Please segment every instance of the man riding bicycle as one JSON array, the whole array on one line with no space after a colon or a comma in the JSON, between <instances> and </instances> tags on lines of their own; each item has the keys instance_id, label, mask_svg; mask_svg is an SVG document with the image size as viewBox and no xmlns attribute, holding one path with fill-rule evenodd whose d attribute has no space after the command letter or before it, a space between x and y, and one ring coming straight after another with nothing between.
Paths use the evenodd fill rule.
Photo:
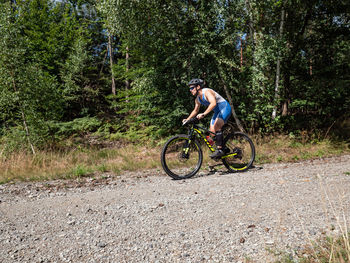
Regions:
<instances>
[{"instance_id":1,"label":"man riding bicycle","mask_svg":"<svg viewBox=\"0 0 350 263\"><path fill-rule=\"evenodd\" d=\"M217 158L222 156L225 154L223 150L223 134L221 130L224 125L228 120L231 114L231 108L229 103L219 94L215 91L206 87L202 79L192 79L188 84L192 95L196 97L194 110L191 113L188 118L183 120L184 123L194 117L200 120L210 113L212 111L214 111L210 124L210 131L215 133L215 138L217 146L217 150L209 157L213 158ZM200 109L201 104L208 107L203 113L198 114Z\"/></svg>"}]
</instances>

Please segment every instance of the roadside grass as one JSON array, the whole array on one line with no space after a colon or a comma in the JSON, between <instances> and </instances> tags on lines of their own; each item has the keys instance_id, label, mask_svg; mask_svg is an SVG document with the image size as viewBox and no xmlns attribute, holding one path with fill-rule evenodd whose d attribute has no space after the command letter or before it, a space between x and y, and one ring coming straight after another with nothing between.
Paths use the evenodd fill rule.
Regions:
<instances>
[{"instance_id":1,"label":"roadside grass","mask_svg":"<svg viewBox=\"0 0 350 263\"><path fill-rule=\"evenodd\" d=\"M305 226L298 213L291 199L290 200L290 206L294 208L295 215L298 219L306 237L309 242L295 253L293 253L282 251L274 255L280 258L274 262L277 263L290 263L294 262L305 263L327 263L345 263L350 262L350 238L349 223L348 204L344 199L347 189L340 191L337 187L331 186L323 178L319 173L317 176L319 180L320 187L319 191L322 198L324 214L325 224L328 230L322 232L318 239L313 239L308 235ZM288 189L284 189L288 194ZM330 220L331 217L335 222ZM337 229L334 233L333 231Z\"/></svg>"},{"instance_id":2,"label":"roadside grass","mask_svg":"<svg viewBox=\"0 0 350 263\"><path fill-rule=\"evenodd\" d=\"M336 238L327 236L319 239L311 244L307 245L300 251L298 255L293 256L289 253L285 252L279 252L280 256L279 260L275 261L275 263L292 263L296 262L301 263L346 263L350 262L349 249L349 239L345 239L345 241L343 237L338 237Z\"/></svg>"},{"instance_id":3,"label":"roadside grass","mask_svg":"<svg viewBox=\"0 0 350 263\"><path fill-rule=\"evenodd\" d=\"M350 153L350 146L349 142L343 141L335 141L328 139L324 139L320 141L316 140L308 140L291 138L289 135L280 135L262 138L260 137L253 137L256 148L256 163L262 164L265 163L288 162L294 162L319 158L336 156Z\"/></svg>"},{"instance_id":4,"label":"roadside grass","mask_svg":"<svg viewBox=\"0 0 350 263\"><path fill-rule=\"evenodd\" d=\"M123 171L132 171L155 168L159 166L160 153L158 148L149 148L142 146L128 145L127 147L119 148L107 148L103 149L91 148L78 148L63 152L43 151L38 151L35 156L26 152L12 154L8 156L0 156L0 184L19 181L39 181L61 179L70 179L91 176L97 173L101 173L110 172L118 176Z\"/></svg>"},{"instance_id":5,"label":"roadside grass","mask_svg":"<svg viewBox=\"0 0 350 263\"><path fill-rule=\"evenodd\" d=\"M316 244L306 246L303 252L304 257L301 255L299 262L302 263L325 262L334 263L343 263L350 262L350 248L349 250L350 245L348 235L349 237L349 233L344 237L342 236L337 238L331 237L325 237L320 240Z\"/></svg>"},{"instance_id":6,"label":"roadside grass","mask_svg":"<svg viewBox=\"0 0 350 263\"><path fill-rule=\"evenodd\" d=\"M78 145L72 149L64 151L38 151L34 157L32 154L23 152L15 153L6 156L0 153L0 184L18 181L33 181L50 180L91 176L96 173L101 173L110 172L117 175L124 171L133 171L157 168L161 170L160 157L163 141L157 146L150 143L141 145L131 144L124 144L124 146L104 148L90 147L82 146ZM255 164L259 164L281 162L293 162L317 158L333 156L350 153L349 143L342 141L335 142L330 140L325 140L314 142L310 142L284 135L265 137L252 136L256 149L256 159ZM211 163L208 147L203 147L204 159L204 163Z\"/></svg>"},{"instance_id":7,"label":"roadside grass","mask_svg":"<svg viewBox=\"0 0 350 263\"><path fill-rule=\"evenodd\" d=\"M311 241L300 250L294 256L290 253L282 251L280 251L276 254L275 252L271 251L269 252L280 258L274 262L277 263L292 263L296 262L301 263L346 263L350 262L350 242L349 238L350 232L345 233L337 237L328 236L324 235L320 238L316 240Z\"/></svg>"}]
</instances>

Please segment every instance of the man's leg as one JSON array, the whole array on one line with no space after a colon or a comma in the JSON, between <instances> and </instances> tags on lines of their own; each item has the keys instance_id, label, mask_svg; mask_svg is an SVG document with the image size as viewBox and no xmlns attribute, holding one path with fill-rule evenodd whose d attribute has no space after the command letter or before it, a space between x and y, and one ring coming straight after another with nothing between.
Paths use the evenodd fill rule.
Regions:
<instances>
[{"instance_id":1,"label":"man's leg","mask_svg":"<svg viewBox=\"0 0 350 263\"><path fill-rule=\"evenodd\" d=\"M219 118L216 118L215 122L213 123L211 123L210 127L210 131L214 133L216 133L216 132L221 130L221 129L224 125L225 124L223 119Z\"/></svg>"},{"instance_id":2,"label":"man's leg","mask_svg":"<svg viewBox=\"0 0 350 263\"><path fill-rule=\"evenodd\" d=\"M217 118L214 123L210 128L211 132L215 133L216 135L217 144L218 148L222 148L223 138L221 137L223 137L221 129L224 126L224 122L221 118Z\"/></svg>"},{"instance_id":3,"label":"man's leg","mask_svg":"<svg viewBox=\"0 0 350 263\"><path fill-rule=\"evenodd\" d=\"M222 150L223 146L223 134L221 130L221 129L224 125L224 121L220 118L217 118L214 123L210 127L210 131L216 134L216 139L217 151L216 151L210 156L213 157L213 158L222 156L224 154Z\"/></svg>"}]
</instances>

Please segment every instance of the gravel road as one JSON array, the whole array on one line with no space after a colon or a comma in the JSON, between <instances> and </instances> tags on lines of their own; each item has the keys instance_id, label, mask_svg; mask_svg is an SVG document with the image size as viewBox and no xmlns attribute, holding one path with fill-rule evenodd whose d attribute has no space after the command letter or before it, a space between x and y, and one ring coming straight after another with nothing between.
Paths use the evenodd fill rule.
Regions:
<instances>
[{"instance_id":1,"label":"gravel road","mask_svg":"<svg viewBox=\"0 0 350 263\"><path fill-rule=\"evenodd\" d=\"M350 155L298 163L264 165L243 173L226 174L223 167L213 174L204 171L193 179L175 181L158 170L135 173L126 173L117 177L106 173L96 178L82 178L78 180L11 184L0 185L0 262L263 262L272 262L278 251L301 254L305 245L323 235L339 235L346 225L345 218L349 223L350 197Z\"/></svg>"}]
</instances>

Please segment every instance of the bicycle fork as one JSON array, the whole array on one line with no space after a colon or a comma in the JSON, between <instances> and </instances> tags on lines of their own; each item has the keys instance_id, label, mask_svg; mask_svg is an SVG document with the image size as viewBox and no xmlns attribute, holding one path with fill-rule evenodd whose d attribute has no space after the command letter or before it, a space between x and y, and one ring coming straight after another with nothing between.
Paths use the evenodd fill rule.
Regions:
<instances>
[{"instance_id":1,"label":"bicycle fork","mask_svg":"<svg viewBox=\"0 0 350 263\"><path fill-rule=\"evenodd\" d=\"M189 155L190 145L192 140L190 139L191 140L186 140L186 141L183 146L182 150L182 154L181 157L185 159L189 159Z\"/></svg>"}]
</instances>

